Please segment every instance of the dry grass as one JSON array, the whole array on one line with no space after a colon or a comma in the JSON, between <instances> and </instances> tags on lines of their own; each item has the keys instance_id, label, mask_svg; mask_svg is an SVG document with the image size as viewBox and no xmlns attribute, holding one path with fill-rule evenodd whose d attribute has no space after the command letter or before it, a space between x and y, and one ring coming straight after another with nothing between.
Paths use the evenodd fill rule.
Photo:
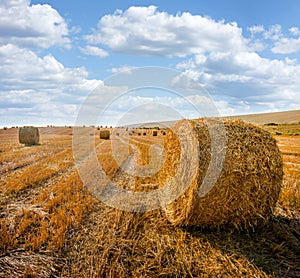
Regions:
<instances>
[{"instance_id":1,"label":"dry grass","mask_svg":"<svg viewBox=\"0 0 300 278\"><path fill-rule=\"evenodd\" d=\"M20 277L24 278L39 277L58 277L53 275L59 266L57 262L57 257L52 257L51 254L42 252L37 254L32 252L16 251L13 255L9 257L5 256L0 258L0 277Z\"/></svg>"},{"instance_id":2,"label":"dry grass","mask_svg":"<svg viewBox=\"0 0 300 278\"><path fill-rule=\"evenodd\" d=\"M242 274L254 277L267 276L246 258L242 255L236 255L224 254L222 250L210 243L208 234L174 228L167 224L164 218L159 211L142 214L134 214L118 211L99 205L98 210L87 219L88 223L83 224L86 231L93 231L91 236L76 230L77 237L71 236L76 239L76 249L70 250L69 259L62 272L62 277L203 277L215 277L223 275L236 277Z\"/></svg>"},{"instance_id":3,"label":"dry grass","mask_svg":"<svg viewBox=\"0 0 300 278\"><path fill-rule=\"evenodd\" d=\"M40 160L56 153L63 150L57 147L51 147L44 145L40 145L33 148L21 147L17 147L12 150L0 152L0 162L1 160L0 169L0 174L6 174L7 172L14 171L34 163Z\"/></svg>"},{"instance_id":4,"label":"dry grass","mask_svg":"<svg viewBox=\"0 0 300 278\"><path fill-rule=\"evenodd\" d=\"M300 249L300 215L298 202L299 198L299 163L300 151L293 147L300 143L300 137L295 137L292 142L288 136L285 142L283 136L279 136L282 151L292 153L283 156L284 166L284 184L275 214L264 227L253 232L216 231L191 227L184 228L172 227L166 220L161 211L155 211L142 214L122 212L108 207L93 198L82 184L74 167L69 149L70 145L70 128L41 128L42 147L47 140L47 145L51 147L51 151L47 152L48 157L7 173L1 183L1 190L10 195L0 195L0 223L1 227L0 240L0 277L300 277ZM110 141L99 140L96 135L96 141L98 158L106 173L113 179L119 167L114 159ZM149 160L149 145L158 143L158 137L134 137L135 144L140 153L139 158L139 165L146 165ZM0 132L9 132L11 144L1 141L0 146L7 159L14 148L18 148L20 156L26 152L17 145L17 131L8 129ZM139 188L156 182L157 175L151 179L139 179L136 184ZM48 167L51 172L43 172L44 166ZM66 148L63 156L60 148ZM56 168L55 174L50 168Z\"/></svg>"},{"instance_id":5,"label":"dry grass","mask_svg":"<svg viewBox=\"0 0 300 278\"><path fill-rule=\"evenodd\" d=\"M73 164L72 150L70 148L55 155L44 159L38 163L31 165L26 168L16 172L7 177L4 181L0 186L0 191L7 195L12 194L16 194L20 191L37 186L40 183L50 178L63 170Z\"/></svg>"},{"instance_id":6,"label":"dry grass","mask_svg":"<svg viewBox=\"0 0 300 278\"><path fill-rule=\"evenodd\" d=\"M159 211L150 212L143 214L135 214L118 211L98 204L95 211L82 223L82 227L70 235L70 239L75 249L69 249L68 261L62 272L62 277L273 277L297 277L300 270L297 260L299 249L293 244L298 244L297 232L299 236L299 223L275 217L263 229L253 233L238 233L224 232L220 233L213 231L191 228L183 229L169 226L164 217Z\"/></svg>"},{"instance_id":7,"label":"dry grass","mask_svg":"<svg viewBox=\"0 0 300 278\"><path fill-rule=\"evenodd\" d=\"M296 137L287 137L279 136L277 138L279 146L283 154L284 168L284 174L283 188L279 200L279 202L283 207L290 208L290 207L295 209L300 210L300 136Z\"/></svg>"}]
</instances>

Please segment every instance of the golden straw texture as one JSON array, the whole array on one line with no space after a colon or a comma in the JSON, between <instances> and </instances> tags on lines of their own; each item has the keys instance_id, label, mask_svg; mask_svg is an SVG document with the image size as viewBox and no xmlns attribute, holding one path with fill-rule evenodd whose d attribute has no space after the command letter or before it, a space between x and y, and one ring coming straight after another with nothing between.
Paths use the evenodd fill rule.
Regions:
<instances>
[{"instance_id":1,"label":"golden straw texture","mask_svg":"<svg viewBox=\"0 0 300 278\"><path fill-rule=\"evenodd\" d=\"M35 145L39 143L39 131L37 127L27 126L29 127L21 127L19 130L19 141L21 144L25 144L26 146Z\"/></svg>"},{"instance_id":2,"label":"golden straw texture","mask_svg":"<svg viewBox=\"0 0 300 278\"><path fill-rule=\"evenodd\" d=\"M189 122L197 135L199 152L194 154L198 156L198 171L189 185L185 193L163 209L168 219L172 224L181 226L192 225L219 229L224 227L242 229L248 229L264 222L270 217L278 199L281 187L283 174L281 154L273 137L267 132L256 126L239 121L222 121L226 137L225 159L221 166L213 170L219 173L213 187L203 196L199 195L209 168L210 163L213 164L212 157L212 140L218 140L210 135L209 128L213 128L209 122L200 119ZM173 131L168 133L165 142L168 166L163 169L168 172L163 174L165 183L173 174L178 165L181 153L176 132L184 122L180 121L174 126ZM177 180L178 186L186 186L184 176ZM182 160L189 168L189 156ZM173 168L173 172L167 170ZM189 136L188 132L185 136Z\"/></svg>"},{"instance_id":3,"label":"golden straw texture","mask_svg":"<svg viewBox=\"0 0 300 278\"><path fill-rule=\"evenodd\" d=\"M101 130L100 133L100 139L110 139L110 131L108 130Z\"/></svg>"}]
</instances>

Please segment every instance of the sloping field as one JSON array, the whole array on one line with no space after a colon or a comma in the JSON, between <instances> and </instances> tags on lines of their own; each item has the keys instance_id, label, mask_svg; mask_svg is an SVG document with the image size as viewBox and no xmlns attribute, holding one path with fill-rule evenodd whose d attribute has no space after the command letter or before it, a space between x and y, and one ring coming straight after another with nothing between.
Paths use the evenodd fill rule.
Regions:
<instances>
[{"instance_id":1,"label":"sloping field","mask_svg":"<svg viewBox=\"0 0 300 278\"><path fill-rule=\"evenodd\" d=\"M289 111L277 112L268 113L250 114L246 115L228 116L224 116L224 118L229 119L238 120L238 119L258 125L262 125L270 123L283 124L299 124L300 120L300 110L293 110ZM163 123L152 122L143 124L143 127L162 127L160 128L171 126L176 122L169 121L171 122L161 122ZM131 127L138 127L141 125L137 124L133 124L135 125L131 125Z\"/></svg>"},{"instance_id":2,"label":"sloping field","mask_svg":"<svg viewBox=\"0 0 300 278\"><path fill-rule=\"evenodd\" d=\"M267 124L267 123L288 124L298 124L300 121L300 110L293 110L291 111L278 112L268 113L258 114L242 115L238 116L228 117L226 118L235 119L239 119L259 125Z\"/></svg>"},{"instance_id":3,"label":"sloping field","mask_svg":"<svg viewBox=\"0 0 300 278\"><path fill-rule=\"evenodd\" d=\"M300 136L275 136L283 156L284 166L284 183L274 216L262 227L249 231L216 230L202 229L198 227L181 228L170 225L160 210L143 213L130 213L111 208L93 197L83 184L75 168L72 150L72 128L66 127L40 128L41 142L38 146L26 147L18 143L18 129L0 130L0 277L300 277ZM111 141L120 139L105 140L99 139L99 131L95 130L95 146L98 159L107 175L120 187L138 191L153 189L157 182L157 174L153 177L134 177L122 171L114 159ZM157 147L163 144L164 138L161 134L156 137L148 136L132 136L128 156L124 162L129 169L133 164L146 165L150 162L149 153L151 146ZM279 119L266 121L279 123Z\"/></svg>"}]
</instances>

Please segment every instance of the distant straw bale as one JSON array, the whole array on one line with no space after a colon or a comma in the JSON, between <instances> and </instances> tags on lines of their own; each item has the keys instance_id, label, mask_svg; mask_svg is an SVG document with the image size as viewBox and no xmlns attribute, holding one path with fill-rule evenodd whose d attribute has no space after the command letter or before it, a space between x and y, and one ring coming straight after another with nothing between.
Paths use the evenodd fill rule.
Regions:
<instances>
[{"instance_id":1,"label":"distant straw bale","mask_svg":"<svg viewBox=\"0 0 300 278\"><path fill-rule=\"evenodd\" d=\"M199 151L193 154L185 154L185 158L181 157L180 142L180 137L191 136L187 133L179 130L184 121L178 122L174 127L172 132L168 132L165 142L165 148L167 156L166 162L168 166L164 171L164 182L170 180L179 164L179 158L188 168L191 155L196 155L199 162L197 171L190 184L186 185L186 177L182 176L177 179L173 186L187 186L187 191L164 208L165 213L169 221L174 225L182 226L193 225L212 228L228 228L249 229L266 222L272 213L280 193L283 178L282 157L275 140L268 132L256 126L239 121L223 121L226 132L227 141L223 166L219 167L220 172L213 187L203 197L199 192L209 168L212 156L211 149L212 143L207 122L203 120L196 121L188 121L191 125L196 134L195 141Z\"/></svg>"},{"instance_id":2,"label":"distant straw bale","mask_svg":"<svg viewBox=\"0 0 300 278\"><path fill-rule=\"evenodd\" d=\"M25 126L27 127L23 127L19 128L19 141L21 144L25 144L27 146L35 145L39 144L39 131L37 127L29 126Z\"/></svg>"},{"instance_id":3,"label":"distant straw bale","mask_svg":"<svg viewBox=\"0 0 300 278\"><path fill-rule=\"evenodd\" d=\"M106 140L110 139L110 131L108 130L100 130L100 139L106 139Z\"/></svg>"},{"instance_id":4,"label":"distant straw bale","mask_svg":"<svg viewBox=\"0 0 300 278\"><path fill-rule=\"evenodd\" d=\"M157 136L158 134L156 130L155 129L152 133L153 136Z\"/></svg>"}]
</instances>

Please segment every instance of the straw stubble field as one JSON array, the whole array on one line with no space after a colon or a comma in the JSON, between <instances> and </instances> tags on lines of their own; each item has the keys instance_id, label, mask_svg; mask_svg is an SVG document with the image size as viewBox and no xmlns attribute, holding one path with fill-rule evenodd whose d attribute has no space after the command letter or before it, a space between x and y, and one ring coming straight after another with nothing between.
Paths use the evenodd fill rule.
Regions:
<instances>
[{"instance_id":1,"label":"straw stubble field","mask_svg":"<svg viewBox=\"0 0 300 278\"><path fill-rule=\"evenodd\" d=\"M142 213L125 212L108 207L92 196L82 183L75 166L72 151L72 129L65 127L40 128L40 145L29 147L18 144L18 129L0 130L0 231L0 277L247 277L300 277L300 135L281 135L275 137L283 156L283 167L284 171L283 186L274 214L264 226L253 230L220 230L190 226L183 228L172 226L160 210ZM152 190L160 179L159 173L151 177L133 177L121 171L114 160L111 144L112 140L101 140L96 129L95 142L98 159L108 176L121 187L137 191ZM164 136L133 136L128 157L143 166L150 162L149 153L152 145L163 145ZM300 125L292 127L300 130Z\"/></svg>"}]
</instances>

